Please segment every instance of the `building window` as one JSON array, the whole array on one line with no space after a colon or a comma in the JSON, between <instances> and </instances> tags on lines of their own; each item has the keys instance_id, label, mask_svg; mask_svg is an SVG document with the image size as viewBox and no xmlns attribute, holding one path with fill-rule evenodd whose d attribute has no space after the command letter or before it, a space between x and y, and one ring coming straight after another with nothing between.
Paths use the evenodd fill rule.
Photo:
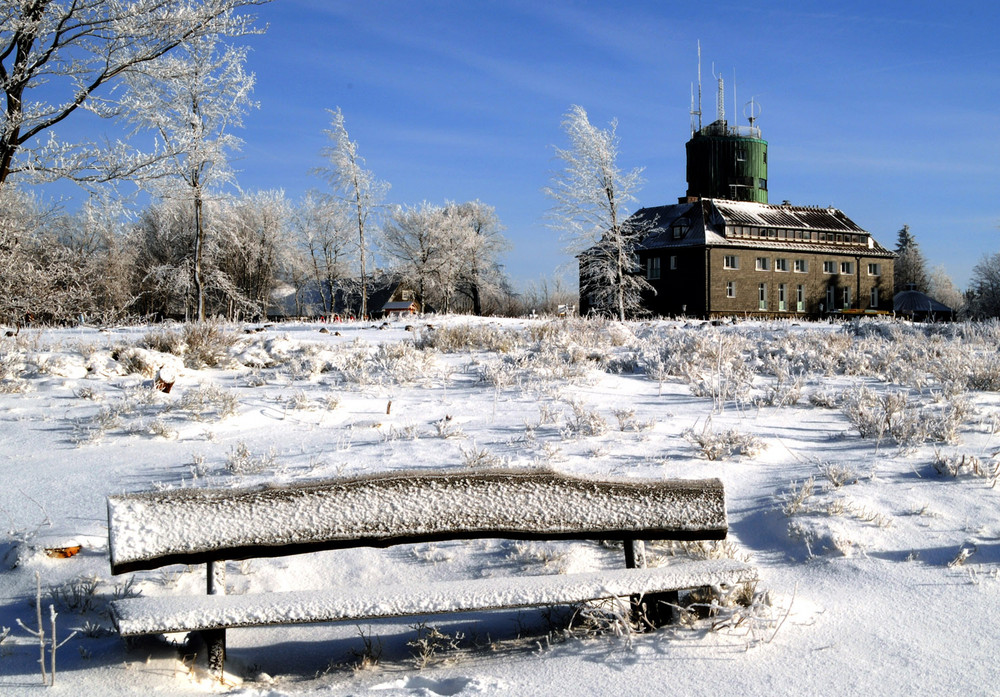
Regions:
<instances>
[{"instance_id":1,"label":"building window","mask_svg":"<svg viewBox=\"0 0 1000 697\"><path fill-rule=\"evenodd\" d=\"M878 303L879 297L878 288L874 286L871 290L870 299L870 307L874 309L878 307Z\"/></svg>"},{"instance_id":2,"label":"building window","mask_svg":"<svg viewBox=\"0 0 1000 697\"><path fill-rule=\"evenodd\" d=\"M734 270L739 268L739 261L738 256L734 255L724 255L724 263L723 265L724 269L732 269Z\"/></svg>"},{"instance_id":3,"label":"building window","mask_svg":"<svg viewBox=\"0 0 1000 697\"><path fill-rule=\"evenodd\" d=\"M759 310L768 310L767 295L767 285L764 283L760 283L758 290L758 296Z\"/></svg>"},{"instance_id":4,"label":"building window","mask_svg":"<svg viewBox=\"0 0 1000 697\"><path fill-rule=\"evenodd\" d=\"M826 274L836 274L836 266L835 262L831 261L823 261L823 272Z\"/></svg>"},{"instance_id":5,"label":"building window","mask_svg":"<svg viewBox=\"0 0 1000 697\"><path fill-rule=\"evenodd\" d=\"M756 270L761 271L768 271L770 267L770 262L769 258L765 257L756 257Z\"/></svg>"},{"instance_id":6,"label":"building window","mask_svg":"<svg viewBox=\"0 0 1000 697\"><path fill-rule=\"evenodd\" d=\"M804 286L800 284L796 288L796 310L799 312L804 312L805 308L805 301Z\"/></svg>"},{"instance_id":7,"label":"building window","mask_svg":"<svg viewBox=\"0 0 1000 697\"><path fill-rule=\"evenodd\" d=\"M660 278L660 257L647 257L646 279L650 280L656 280Z\"/></svg>"},{"instance_id":8,"label":"building window","mask_svg":"<svg viewBox=\"0 0 1000 697\"><path fill-rule=\"evenodd\" d=\"M844 287L842 290L842 309L849 309L851 306L851 289L848 287Z\"/></svg>"},{"instance_id":9,"label":"building window","mask_svg":"<svg viewBox=\"0 0 1000 697\"><path fill-rule=\"evenodd\" d=\"M673 239L679 239L684 237L688 232L690 225L689 220L682 218L674 222L671 228Z\"/></svg>"},{"instance_id":10,"label":"building window","mask_svg":"<svg viewBox=\"0 0 1000 697\"><path fill-rule=\"evenodd\" d=\"M808 273L808 261L804 259L796 259L793 263L793 268L794 272L801 273Z\"/></svg>"},{"instance_id":11,"label":"building window","mask_svg":"<svg viewBox=\"0 0 1000 697\"><path fill-rule=\"evenodd\" d=\"M671 256L669 260L669 267L672 271L673 270L677 269L677 256Z\"/></svg>"},{"instance_id":12,"label":"building window","mask_svg":"<svg viewBox=\"0 0 1000 697\"><path fill-rule=\"evenodd\" d=\"M787 310L787 297L786 284L778 284L778 310L783 312Z\"/></svg>"},{"instance_id":13,"label":"building window","mask_svg":"<svg viewBox=\"0 0 1000 697\"><path fill-rule=\"evenodd\" d=\"M728 281L726 284L726 298L735 298L735 281Z\"/></svg>"},{"instance_id":14,"label":"building window","mask_svg":"<svg viewBox=\"0 0 1000 697\"><path fill-rule=\"evenodd\" d=\"M852 275L854 272L854 267L853 262L841 262L840 267L840 273L843 275Z\"/></svg>"},{"instance_id":15,"label":"building window","mask_svg":"<svg viewBox=\"0 0 1000 697\"><path fill-rule=\"evenodd\" d=\"M788 272L788 260L783 258L775 259L775 270L782 272Z\"/></svg>"},{"instance_id":16,"label":"building window","mask_svg":"<svg viewBox=\"0 0 1000 697\"><path fill-rule=\"evenodd\" d=\"M826 309L831 312L835 307L835 286L828 286L826 293Z\"/></svg>"},{"instance_id":17,"label":"building window","mask_svg":"<svg viewBox=\"0 0 1000 697\"><path fill-rule=\"evenodd\" d=\"M868 276L881 276L881 265L878 263L868 263Z\"/></svg>"}]
</instances>

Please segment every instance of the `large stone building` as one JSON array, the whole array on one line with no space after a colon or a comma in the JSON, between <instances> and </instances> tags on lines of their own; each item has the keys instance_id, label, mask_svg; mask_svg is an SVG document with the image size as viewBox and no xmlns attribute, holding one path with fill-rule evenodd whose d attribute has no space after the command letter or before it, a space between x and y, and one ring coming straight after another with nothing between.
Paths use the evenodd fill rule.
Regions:
<instances>
[{"instance_id":1,"label":"large stone building","mask_svg":"<svg viewBox=\"0 0 1000 697\"><path fill-rule=\"evenodd\" d=\"M654 291L643 294L644 309L658 316L685 315L704 317L821 315L833 312L859 313L892 311L894 255L838 209L769 204L767 186L767 144L756 127L730 127L722 117L708 126L696 129L687 145L687 194L676 204L640 209L629 222L643 232L637 251L640 270ZM592 308L587 292L581 292L581 313Z\"/></svg>"}]
</instances>

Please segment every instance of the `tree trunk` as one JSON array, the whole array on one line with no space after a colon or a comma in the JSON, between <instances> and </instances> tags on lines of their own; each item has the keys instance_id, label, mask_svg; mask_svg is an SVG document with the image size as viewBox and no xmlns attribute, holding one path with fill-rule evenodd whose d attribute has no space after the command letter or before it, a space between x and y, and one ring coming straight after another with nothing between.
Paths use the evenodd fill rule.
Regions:
<instances>
[{"instance_id":1,"label":"tree trunk","mask_svg":"<svg viewBox=\"0 0 1000 697\"><path fill-rule=\"evenodd\" d=\"M194 203L195 235L194 279L196 294L196 313L197 321L201 322L205 321L205 314L204 291L202 272L203 240L202 201L200 189L196 187Z\"/></svg>"}]
</instances>

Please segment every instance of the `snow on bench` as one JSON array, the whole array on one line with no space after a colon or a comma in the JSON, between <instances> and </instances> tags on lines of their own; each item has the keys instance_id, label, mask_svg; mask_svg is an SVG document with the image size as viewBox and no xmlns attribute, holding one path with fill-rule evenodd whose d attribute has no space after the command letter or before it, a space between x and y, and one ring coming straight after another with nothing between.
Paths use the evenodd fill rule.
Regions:
<instances>
[{"instance_id":1,"label":"snow on bench","mask_svg":"<svg viewBox=\"0 0 1000 697\"><path fill-rule=\"evenodd\" d=\"M344 588L228 596L178 596L142 597L116 602L116 622L121 636L135 636L165 632L197 631L224 628L358 620L571 604L594 600L658 593L701 587L729 587L756 579L755 571L745 564L729 560L687 561L676 566L626 569L559 575L504 577L438 582L426 587L409 585L388 585L373 589Z\"/></svg>"},{"instance_id":2,"label":"snow on bench","mask_svg":"<svg viewBox=\"0 0 1000 697\"><path fill-rule=\"evenodd\" d=\"M173 564L209 563L208 596L192 598L168 597L123 599L112 603L112 617L122 636L201 630L210 648L209 665L221 669L226 627L331 621L573 603L609 597L640 597L705 586L733 585L753 578L753 568L736 562L702 562L644 570L643 540L723 540L728 530L723 485L719 480L599 480L539 471L492 471L464 472L452 470L390 473L305 484L251 489L195 489L127 494L108 497L109 549L112 574L151 569ZM558 576L525 576L363 590L346 589L236 596L215 595L212 564L217 561L280 556L320 550L480 538L535 540L623 540L627 569Z\"/></svg>"}]
</instances>

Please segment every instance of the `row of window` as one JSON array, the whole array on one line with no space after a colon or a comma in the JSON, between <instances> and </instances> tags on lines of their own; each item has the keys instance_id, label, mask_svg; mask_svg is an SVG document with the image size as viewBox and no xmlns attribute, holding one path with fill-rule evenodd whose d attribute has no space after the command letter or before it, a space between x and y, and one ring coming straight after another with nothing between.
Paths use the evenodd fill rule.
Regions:
<instances>
[{"instance_id":1,"label":"row of window","mask_svg":"<svg viewBox=\"0 0 1000 697\"><path fill-rule=\"evenodd\" d=\"M788 258L774 258L773 263L773 269L777 272L788 272L790 268L795 273L808 273L810 262L806 259L793 259L790 266ZM823 273L830 275L854 275L855 269L854 261L834 261L828 260L823 262ZM646 279L651 280L658 280L661 276L661 257L648 257L646 265ZM723 259L723 269L738 270L740 266L740 258L736 255L725 255ZM772 267L772 259L768 257L755 257L755 271L770 271ZM868 276L881 276L881 263L867 263L867 272ZM677 269L677 256L669 256L669 269L673 270Z\"/></svg>"},{"instance_id":2,"label":"row of window","mask_svg":"<svg viewBox=\"0 0 1000 697\"><path fill-rule=\"evenodd\" d=\"M816 232L809 230L798 230L778 228L765 228L749 226L731 226L726 228L726 237L736 238L761 239L804 241L811 241L815 240L820 242L846 244L867 244L867 237L855 234Z\"/></svg>"},{"instance_id":3,"label":"row of window","mask_svg":"<svg viewBox=\"0 0 1000 697\"><path fill-rule=\"evenodd\" d=\"M840 300L839 309L850 309L852 301L852 293L850 287L843 287L838 299L835 286L828 286L826 292L826 310L838 309L836 302ZM777 311L781 312L790 311L788 285L783 283L778 285ZM758 283L758 308L762 311L770 310L768 288L766 283ZM805 289L803 284L797 284L794 290L795 312L805 312ZM878 308L879 298L879 291L877 287L872 287L870 294L870 308L874 309ZM726 298L737 298L736 281L727 281L726 286Z\"/></svg>"},{"instance_id":4,"label":"row of window","mask_svg":"<svg viewBox=\"0 0 1000 697\"><path fill-rule=\"evenodd\" d=\"M832 261L823 261L823 273L829 274L854 275L854 262L846 261L840 262ZM768 257L755 257L755 271L769 271L772 267L772 260ZM793 259L791 266L792 271L798 273L807 273L809 269L809 262L805 259ZM733 270L739 269L739 257L735 255L724 255L723 268ZM790 267L788 258L774 258L773 263L773 270L780 272L788 272ZM868 276L881 276L881 265L877 263L868 263L867 268Z\"/></svg>"}]
</instances>

